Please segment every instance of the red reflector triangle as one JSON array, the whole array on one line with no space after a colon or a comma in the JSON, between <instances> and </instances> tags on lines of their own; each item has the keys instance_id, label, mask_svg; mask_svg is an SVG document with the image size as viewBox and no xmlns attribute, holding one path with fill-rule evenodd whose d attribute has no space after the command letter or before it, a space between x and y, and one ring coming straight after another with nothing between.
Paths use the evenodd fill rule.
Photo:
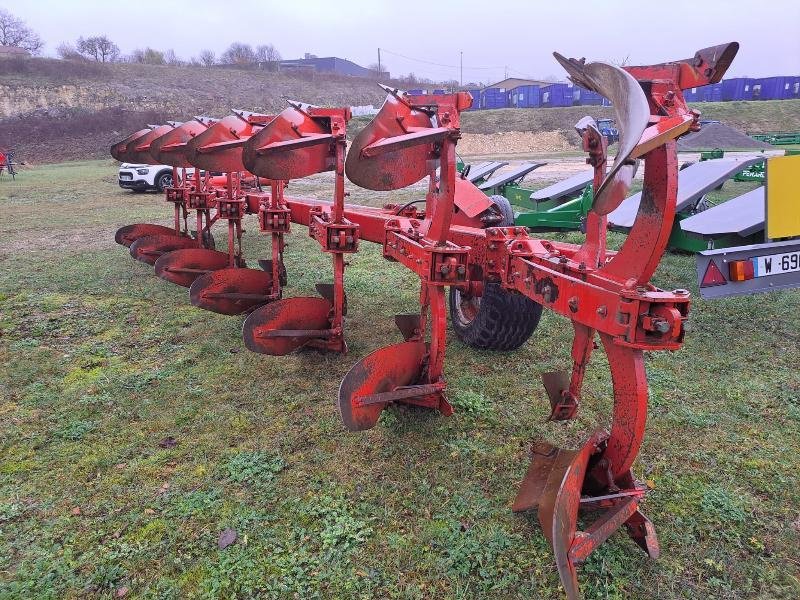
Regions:
<instances>
[{"instance_id":1,"label":"red reflector triangle","mask_svg":"<svg viewBox=\"0 0 800 600\"><path fill-rule=\"evenodd\" d=\"M716 265L714 261L710 260L700 285L701 288L723 285L727 284L727 281L721 271Z\"/></svg>"}]
</instances>

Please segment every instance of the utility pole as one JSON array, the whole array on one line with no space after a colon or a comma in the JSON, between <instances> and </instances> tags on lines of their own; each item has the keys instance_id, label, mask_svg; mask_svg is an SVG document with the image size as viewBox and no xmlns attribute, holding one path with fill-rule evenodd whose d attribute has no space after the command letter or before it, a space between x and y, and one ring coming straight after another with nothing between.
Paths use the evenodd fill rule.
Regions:
<instances>
[{"instance_id":1,"label":"utility pole","mask_svg":"<svg viewBox=\"0 0 800 600\"><path fill-rule=\"evenodd\" d=\"M463 51L460 51L460 87L463 87Z\"/></svg>"},{"instance_id":2,"label":"utility pole","mask_svg":"<svg viewBox=\"0 0 800 600\"><path fill-rule=\"evenodd\" d=\"M382 74L381 63L381 51L379 47L378 49L378 72L377 77L380 79L382 77L381 72Z\"/></svg>"}]
</instances>

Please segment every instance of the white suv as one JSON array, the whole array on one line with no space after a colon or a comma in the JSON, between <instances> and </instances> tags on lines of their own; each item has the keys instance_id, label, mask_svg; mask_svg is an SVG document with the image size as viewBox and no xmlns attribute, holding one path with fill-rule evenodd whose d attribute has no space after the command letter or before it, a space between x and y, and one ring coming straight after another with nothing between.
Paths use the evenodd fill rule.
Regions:
<instances>
[{"instance_id":1,"label":"white suv","mask_svg":"<svg viewBox=\"0 0 800 600\"><path fill-rule=\"evenodd\" d=\"M140 192L148 190L156 190L159 192L163 192L165 188L169 187L173 185L173 174L172 167L167 165L154 165L122 163L119 169L118 182L120 187L124 189L130 189L136 192ZM193 174L194 170L190 168L187 171L187 177Z\"/></svg>"}]
</instances>

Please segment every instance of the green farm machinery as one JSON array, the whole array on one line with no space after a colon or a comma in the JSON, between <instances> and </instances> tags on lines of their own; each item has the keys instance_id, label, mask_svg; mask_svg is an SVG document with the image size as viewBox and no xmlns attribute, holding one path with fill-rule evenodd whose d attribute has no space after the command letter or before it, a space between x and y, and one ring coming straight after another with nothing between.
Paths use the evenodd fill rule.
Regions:
<instances>
[{"instance_id":1,"label":"green farm machinery","mask_svg":"<svg viewBox=\"0 0 800 600\"><path fill-rule=\"evenodd\" d=\"M768 133L754 134L749 134L753 139L767 143L771 145L800 145L800 132L766 132Z\"/></svg>"},{"instance_id":2,"label":"green farm machinery","mask_svg":"<svg viewBox=\"0 0 800 600\"><path fill-rule=\"evenodd\" d=\"M745 211L750 200L759 201L750 197L762 193L758 189L736 198L737 202L713 206L707 202L706 193L719 188L731 177L738 181L763 182L764 158L758 156L739 160L725 159L721 149L701 153L700 162L687 164L680 170L677 212L668 246L673 250L692 253L714 248L722 248L750 242L758 236L760 229L749 225L738 229L733 225L728 232L724 226L709 233L708 221L710 217L726 223L731 212L741 205ZM504 170L508 163L496 161L467 166L459 162L460 175L469 180L497 202L506 204L506 211L514 216L514 224L539 232L584 231L587 216L593 201L590 171L582 171L564 180L538 190L522 185L526 175L545 163L530 162ZM640 192L626 199L609 217L609 229L625 232L631 229L641 198ZM703 224L698 232L692 230L696 222ZM702 218L694 218L711 209L711 213Z\"/></svg>"}]
</instances>

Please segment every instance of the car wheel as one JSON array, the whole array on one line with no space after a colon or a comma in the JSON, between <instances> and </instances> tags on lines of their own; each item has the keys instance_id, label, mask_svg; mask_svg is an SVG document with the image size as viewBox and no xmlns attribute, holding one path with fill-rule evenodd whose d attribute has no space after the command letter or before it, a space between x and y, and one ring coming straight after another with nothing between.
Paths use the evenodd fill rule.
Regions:
<instances>
[{"instance_id":1,"label":"car wheel","mask_svg":"<svg viewBox=\"0 0 800 600\"><path fill-rule=\"evenodd\" d=\"M164 172L157 176L155 183L156 187L158 191L163 193L167 187L173 187L173 177L171 172Z\"/></svg>"}]
</instances>

